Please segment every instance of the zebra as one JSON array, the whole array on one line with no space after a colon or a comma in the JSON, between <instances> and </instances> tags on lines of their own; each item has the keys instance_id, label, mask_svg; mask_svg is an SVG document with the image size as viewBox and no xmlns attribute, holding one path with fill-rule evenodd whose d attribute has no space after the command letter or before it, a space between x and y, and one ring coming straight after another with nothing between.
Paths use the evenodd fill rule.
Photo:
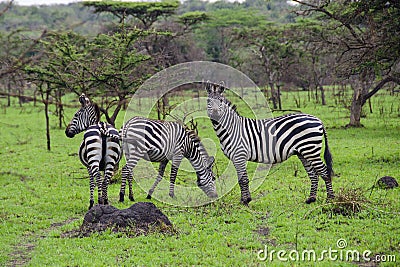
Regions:
<instances>
[{"instance_id":1,"label":"zebra","mask_svg":"<svg viewBox=\"0 0 400 267\"><path fill-rule=\"evenodd\" d=\"M224 83L218 84L207 82L205 88L208 94L207 103L207 113L212 123L214 129L220 141L220 146L224 154L233 162L238 176L238 180L241 191L241 202L246 205L252 200L249 189L249 182L246 167L246 161L273 164L283 162L292 155L296 155L302 163L311 181L310 197L305 202L309 204L316 201L318 182L318 176L322 177L326 185L328 199L334 198L331 179L333 172L332 156L329 150L326 130L320 119L308 114L290 114L268 119L254 119L243 117L236 111L236 107L222 94L225 89ZM326 166L321 159L323 135L325 142L324 158Z\"/></svg>"},{"instance_id":2,"label":"zebra","mask_svg":"<svg viewBox=\"0 0 400 267\"><path fill-rule=\"evenodd\" d=\"M67 137L72 138L80 132L85 131L83 140L80 146L79 153L79 157L82 164L87 168L90 178L90 203L89 210L94 206L94 199L93 195L96 181L98 189L98 204L108 204L107 188L110 180L113 175L115 166L120 162L122 151L120 144L118 131L111 125L104 122L100 122L100 111L98 105L90 101L83 93L79 98L82 107L77 111L65 131ZM104 178L101 179L100 171L104 171Z\"/></svg>"},{"instance_id":3,"label":"zebra","mask_svg":"<svg viewBox=\"0 0 400 267\"><path fill-rule=\"evenodd\" d=\"M214 157L208 155L198 136L192 131L180 123L160 120L155 120L142 117L133 117L125 123L120 132L122 145L126 160L126 164L122 169L122 181L120 193L120 202L124 201L126 181L128 178L129 194L129 199L133 202L132 181L133 169L141 158L153 162L160 162L157 176L155 181L148 193L147 198L150 199L157 185L162 179L167 163L172 160L170 179L169 197L175 197L174 190L175 181L178 169L184 156L188 159L196 172L197 178L197 184L209 198L217 198L218 196L215 185L215 176L212 170L214 161Z\"/></svg>"}]
</instances>

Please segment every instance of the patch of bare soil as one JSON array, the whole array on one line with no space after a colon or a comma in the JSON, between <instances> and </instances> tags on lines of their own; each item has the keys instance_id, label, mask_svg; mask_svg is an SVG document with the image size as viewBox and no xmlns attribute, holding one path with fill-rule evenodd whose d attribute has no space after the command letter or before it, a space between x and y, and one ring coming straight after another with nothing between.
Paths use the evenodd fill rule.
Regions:
<instances>
[{"instance_id":1,"label":"patch of bare soil","mask_svg":"<svg viewBox=\"0 0 400 267\"><path fill-rule=\"evenodd\" d=\"M119 210L119 209L110 205L96 205L85 214L83 222L79 229L67 232L61 235L64 237L87 237L94 233L101 233L108 229L116 233L124 233L126 236L131 237L155 232L170 233L174 233L174 230L170 221L152 202L139 202L126 209Z\"/></svg>"},{"instance_id":2,"label":"patch of bare soil","mask_svg":"<svg viewBox=\"0 0 400 267\"><path fill-rule=\"evenodd\" d=\"M30 261L31 257L30 256L30 252L34 250L35 246L35 243L29 243L31 242L27 243L24 243L14 246L14 251L11 253L9 255L11 259L7 264L7 266L22 266L26 264Z\"/></svg>"},{"instance_id":3,"label":"patch of bare soil","mask_svg":"<svg viewBox=\"0 0 400 267\"><path fill-rule=\"evenodd\" d=\"M21 243L14 246L13 251L9 255L10 259L6 266L12 267L17 266L24 266L29 262L31 258L30 254L35 248L37 240L41 238L45 238L49 232L55 229L63 226L77 220L77 218L72 218L64 221L52 224L50 227L44 230L37 234L27 235L21 238Z\"/></svg>"}]
</instances>

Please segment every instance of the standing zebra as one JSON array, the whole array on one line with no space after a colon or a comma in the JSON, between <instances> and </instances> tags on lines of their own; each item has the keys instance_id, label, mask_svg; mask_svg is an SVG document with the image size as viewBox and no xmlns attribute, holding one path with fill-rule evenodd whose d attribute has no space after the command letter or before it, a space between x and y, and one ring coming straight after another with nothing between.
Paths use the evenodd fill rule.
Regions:
<instances>
[{"instance_id":1,"label":"standing zebra","mask_svg":"<svg viewBox=\"0 0 400 267\"><path fill-rule=\"evenodd\" d=\"M93 103L83 94L78 98L81 104L81 108L75 114L65 131L67 137L72 138L80 132L85 131L83 140L80 146L79 155L81 162L87 168L90 178L90 204L89 209L93 207L94 201L93 195L96 181L98 189L98 202L101 204L108 204L107 188L114 171L114 168L121 158L122 152L119 141L119 135L117 130L109 124L103 122L99 122L100 116L100 111L98 105ZM104 171L104 178L101 179L100 171Z\"/></svg>"},{"instance_id":2,"label":"standing zebra","mask_svg":"<svg viewBox=\"0 0 400 267\"><path fill-rule=\"evenodd\" d=\"M216 133L220 141L220 145L223 152L233 163L237 172L239 184L241 191L241 199L242 203L247 204L251 201L251 197L248 184L249 184L246 168L246 162L248 161L273 164L282 162L286 160L292 155L297 155L301 161L311 180L311 188L310 195L306 202L308 204L316 201L316 197L318 185L318 176L321 176L325 182L327 191L327 198L334 198L334 193L332 188L331 177L333 173L332 164L332 158L328 146L328 142L326 132L322 122L317 118L313 116L305 114L294 114L286 115L270 119L263 119L259 120L243 117L238 114L234 105L227 99L222 94L225 88L223 84L214 84L207 81L206 88L208 93L207 106L207 112ZM325 148L324 157L326 164L325 166L320 157L322 147L323 135L325 140Z\"/></svg>"},{"instance_id":3,"label":"standing zebra","mask_svg":"<svg viewBox=\"0 0 400 267\"><path fill-rule=\"evenodd\" d=\"M129 199L133 201L132 184L132 171L140 159L144 158L145 160L153 162L160 162L157 179L149 191L147 198L150 199L155 188L162 179L168 161L172 161L169 196L174 197L174 185L178 169L184 156L189 160L197 174L197 184L204 192L209 197L216 198L217 194L215 184L215 176L212 171L212 167L214 162L214 157L208 155L204 147L195 133L189 130L177 122L172 122L157 120L153 120L140 117L134 117L128 120L120 132L121 136L122 144L126 159L126 164L122 170L122 181L120 193L120 201L124 202L126 179L128 179L129 193Z\"/></svg>"}]
</instances>

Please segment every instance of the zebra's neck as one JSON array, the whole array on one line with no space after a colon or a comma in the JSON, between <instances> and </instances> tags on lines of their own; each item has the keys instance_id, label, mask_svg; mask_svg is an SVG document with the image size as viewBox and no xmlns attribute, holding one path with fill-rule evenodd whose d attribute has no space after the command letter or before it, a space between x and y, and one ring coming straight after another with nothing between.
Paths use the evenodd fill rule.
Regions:
<instances>
[{"instance_id":1,"label":"zebra's neck","mask_svg":"<svg viewBox=\"0 0 400 267\"><path fill-rule=\"evenodd\" d=\"M193 136L191 132L187 137L187 147L186 156L195 170L198 174L205 171L203 170L207 167L207 161L209 157L207 152L203 145L197 136Z\"/></svg>"},{"instance_id":2,"label":"zebra's neck","mask_svg":"<svg viewBox=\"0 0 400 267\"><path fill-rule=\"evenodd\" d=\"M222 133L228 131L232 131L237 130L238 123L239 125L243 119L249 119L244 117L243 117L237 113L235 109L230 105L227 105L224 112L218 121L214 120L211 120L214 128L219 138L220 137L219 133Z\"/></svg>"}]
</instances>

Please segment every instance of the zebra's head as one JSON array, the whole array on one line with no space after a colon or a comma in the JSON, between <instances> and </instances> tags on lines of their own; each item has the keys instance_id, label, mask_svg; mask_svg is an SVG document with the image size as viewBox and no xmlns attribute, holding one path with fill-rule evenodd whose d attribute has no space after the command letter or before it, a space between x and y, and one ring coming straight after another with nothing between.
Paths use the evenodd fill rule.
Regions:
<instances>
[{"instance_id":1,"label":"zebra's head","mask_svg":"<svg viewBox=\"0 0 400 267\"><path fill-rule=\"evenodd\" d=\"M197 184L199 188L203 190L206 195L211 198L217 198L218 196L215 184L216 176L213 172L213 167L215 160L214 156L209 156L205 148L196 132L185 125L184 124L184 128L186 132L187 141L187 145L185 147L185 156L189 160L196 171L197 179Z\"/></svg>"},{"instance_id":2,"label":"zebra's head","mask_svg":"<svg viewBox=\"0 0 400 267\"><path fill-rule=\"evenodd\" d=\"M208 115L212 121L214 121L218 122L224 113L226 108L228 107L226 103L225 98L222 94L225 90L225 86L223 82L218 83L220 84L215 84L208 81L207 81L206 85L206 89L208 94L207 105L207 111Z\"/></svg>"},{"instance_id":3,"label":"zebra's head","mask_svg":"<svg viewBox=\"0 0 400 267\"><path fill-rule=\"evenodd\" d=\"M196 174L197 174L197 184L199 188L203 190L203 191L208 197L213 198L217 198L218 196L215 183L216 177L212 170L213 166L215 160L213 156L209 156L207 160L207 165L204 172L201 175L198 171Z\"/></svg>"},{"instance_id":4,"label":"zebra's head","mask_svg":"<svg viewBox=\"0 0 400 267\"><path fill-rule=\"evenodd\" d=\"M81 107L75 114L65 131L66 136L70 138L74 137L77 134L85 130L90 126L99 122L100 116L100 112L99 107L95 104L91 103L88 97L83 93L79 98L79 102L81 103Z\"/></svg>"}]
</instances>

